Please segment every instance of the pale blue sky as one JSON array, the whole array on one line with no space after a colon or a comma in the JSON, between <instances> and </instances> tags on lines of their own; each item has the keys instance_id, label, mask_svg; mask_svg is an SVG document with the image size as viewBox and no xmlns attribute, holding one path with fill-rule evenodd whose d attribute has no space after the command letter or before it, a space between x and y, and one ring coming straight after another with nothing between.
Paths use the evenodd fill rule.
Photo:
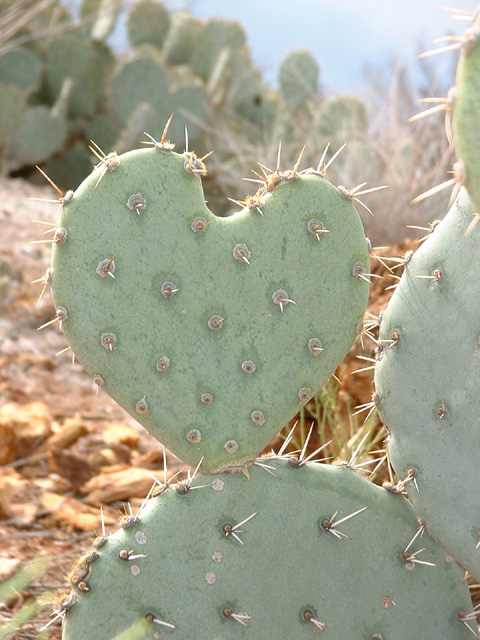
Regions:
<instances>
[{"instance_id":1,"label":"pale blue sky","mask_svg":"<svg viewBox=\"0 0 480 640\"><path fill-rule=\"evenodd\" d=\"M275 79L279 61L292 49L309 48L322 66L322 81L328 90L356 93L361 90L363 66L368 62L383 66L399 58L407 64L415 65L415 57L421 44L429 48L433 39L447 33L461 34L467 25L463 22L454 22L448 13L439 9L440 5L449 4L473 12L479 0L405 0L194 0L183 3L179 0L170 0L170 6L186 6L199 16L207 18L221 15L240 20L247 31L249 44L256 64L262 67L269 79Z\"/></svg>"}]
</instances>

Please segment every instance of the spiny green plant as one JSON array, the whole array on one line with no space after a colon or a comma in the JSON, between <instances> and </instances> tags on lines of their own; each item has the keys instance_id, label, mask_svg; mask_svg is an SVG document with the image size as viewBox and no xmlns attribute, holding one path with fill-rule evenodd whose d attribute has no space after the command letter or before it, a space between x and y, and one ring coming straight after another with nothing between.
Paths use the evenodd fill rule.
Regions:
<instances>
[{"instance_id":1,"label":"spiny green plant","mask_svg":"<svg viewBox=\"0 0 480 640\"><path fill-rule=\"evenodd\" d=\"M170 19L169 13L163 4L150 0L140 0L133 4L128 11L127 20L127 29L130 42L134 48L147 43L161 50L169 29Z\"/></svg>"},{"instance_id":2,"label":"spiny green plant","mask_svg":"<svg viewBox=\"0 0 480 640\"><path fill-rule=\"evenodd\" d=\"M478 387L480 376L479 356L480 286L475 266L480 248L480 238L474 224L478 218L469 189L476 193L476 161L465 140L466 122L472 123L480 101L477 82L465 83L465 75L475 70L478 77L478 33L478 9L472 17L472 25L460 41L462 51L457 78L460 85L459 113L453 91L442 104L448 118L453 107L454 123L453 141L456 146L458 133L462 169L445 185L455 184L456 200L444 219L432 227L432 232L418 251L405 257L404 273L381 321L375 380L376 389L374 401L389 432L388 444L389 456L423 522L428 529L461 564L478 579L480 575L480 506L477 493L480 464L480 435L477 418L480 409Z\"/></svg>"},{"instance_id":3,"label":"spiny green plant","mask_svg":"<svg viewBox=\"0 0 480 640\"><path fill-rule=\"evenodd\" d=\"M144 638L169 637L183 639L217 637L264 639L271 637L307 638L323 630L331 639L358 638L387 638L391 640L417 637L432 640L438 637L468 638L471 634L462 622L471 614L471 602L461 569L425 531L410 504L402 497L367 482L349 468L312 463L302 456L261 457L249 470L249 479L242 473L194 477L176 485L157 484L136 515L126 519L117 533L97 540L93 549L80 560L70 597L77 600L65 618L64 640L98 637L106 640L134 624L143 625Z\"/></svg>"},{"instance_id":4,"label":"spiny green plant","mask_svg":"<svg viewBox=\"0 0 480 640\"><path fill-rule=\"evenodd\" d=\"M480 11L478 7L473 17L472 23L457 46L461 46L461 53L457 69L456 80L453 96L453 133L456 149L460 163L457 163L458 178L467 188L476 209L477 221L480 209L480 136L478 124L480 116L480 101L478 97L480 93L480 44L478 35L480 28Z\"/></svg>"},{"instance_id":5,"label":"spiny green plant","mask_svg":"<svg viewBox=\"0 0 480 640\"><path fill-rule=\"evenodd\" d=\"M240 23L234 20L218 19L212 19L205 23L204 25L196 36L196 42L192 54L190 65L193 72L206 81L207 81L214 68L217 59L225 49L230 50L235 52L242 49L246 43L246 35L245 31Z\"/></svg>"},{"instance_id":6,"label":"spiny green plant","mask_svg":"<svg viewBox=\"0 0 480 640\"><path fill-rule=\"evenodd\" d=\"M176 155L165 140L148 142L155 148L134 151L120 156L110 153L68 201L64 200L54 240L51 286L60 325L80 361L106 391L173 451L194 466L202 459L202 469L211 471L251 460L314 393L319 389L344 356L358 332L368 296L369 257L362 225L348 194L336 189L317 171L299 173L299 162L291 171L265 171L260 190L240 205L243 210L228 219L216 218L206 206L199 176L206 173L204 162L189 151Z\"/></svg>"},{"instance_id":7,"label":"spiny green plant","mask_svg":"<svg viewBox=\"0 0 480 640\"><path fill-rule=\"evenodd\" d=\"M278 76L278 80L281 94L286 104L290 107L301 107L305 105L308 99L316 95L318 91L318 79L320 71L318 63L308 50L291 52L281 63Z\"/></svg>"},{"instance_id":8,"label":"spiny green plant","mask_svg":"<svg viewBox=\"0 0 480 640\"><path fill-rule=\"evenodd\" d=\"M389 458L398 475L406 482L409 497L429 530L462 565L478 578L480 574L480 506L477 495L480 460L480 433L477 423L479 408L478 382L480 378L479 354L480 346L480 309L474 301L480 299L480 286L474 264L480 250L480 237L477 232L465 237L474 210L466 191L462 191L446 217L406 264L404 274L382 318L380 326L380 343L383 347L379 355L375 374L376 392L375 398L381 418L391 433L388 439ZM457 499L460 487L464 498Z\"/></svg>"},{"instance_id":9,"label":"spiny green plant","mask_svg":"<svg viewBox=\"0 0 480 640\"><path fill-rule=\"evenodd\" d=\"M202 26L201 21L194 17L187 11L176 11L171 18L170 25L163 44L162 51L162 55L165 62L172 65L180 65L189 64L191 60L198 35Z\"/></svg>"},{"instance_id":10,"label":"spiny green plant","mask_svg":"<svg viewBox=\"0 0 480 640\"><path fill-rule=\"evenodd\" d=\"M60 212L53 242L52 267L44 280L52 286L57 322L97 385L105 388L162 441L197 468L175 487L158 480L137 513L122 517L120 530L111 536L101 535L68 577L73 589L56 612L64 621L64 640L143 633L146 638L224 635L234 638L299 637L324 630L332 637L405 638L469 638L477 623L460 563L475 573L478 556L478 504L465 485L478 484L478 441L472 416L478 414L478 286L471 268L479 243L472 241L472 206L458 199L436 241L428 240L417 257L405 259L407 271L382 321L377 348L377 390L369 409L379 409L389 431L391 458L401 480L379 488L355 475L356 457L369 433L363 433L349 461L337 467L311 463L324 444L307 456L308 436L297 456L285 455L286 445L272 458L257 458L259 451L329 375L358 332L367 292L369 247L352 204L362 194L361 187L334 187L324 179L329 163L325 153L317 168L299 172L300 159L291 172L260 166L258 193L237 202L242 210L230 219L215 218L205 205L199 177L207 173L203 160L190 151L174 154L165 129L160 142L147 135L151 149L119 155L91 147L101 162L78 190L59 194ZM458 444L444 424L451 425L473 451L474 466L459 485L441 474L448 458L443 443ZM435 350L439 343L425 336L435 316L449 366L467 367L465 383L454 395ZM469 312L465 329L452 331L452 313L460 306ZM412 285L408 271L415 265L422 269ZM423 429L437 428L426 437L415 422L418 414ZM400 494L408 490L418 512ZM457 282L465 286L468 298L460 298ZM429 300L411 317L407 317L420 301ZM457 475L461 456L448 468ZM412 383L412 367L424 373ZM285 561L277 562L284 548L290 551ZM458 498L470 494L473 505ZM402 312L397 319L395 297ZM472 101L479 101L473 84ZM466 336L459 349L457 336Z\"/></svg>"},{"instance_id":11,"label":"spiny green plant","mask_svg":"<svg viewBox=\"0 0 480 640\"><path fill-rule=\"evenodd\" d=\"M17 86L23 90L27 95L35 90L39 84L43 66L43 62L40 56L26 47L19 47L0 56L0 82Z\"/></svg>"}]
</instances>

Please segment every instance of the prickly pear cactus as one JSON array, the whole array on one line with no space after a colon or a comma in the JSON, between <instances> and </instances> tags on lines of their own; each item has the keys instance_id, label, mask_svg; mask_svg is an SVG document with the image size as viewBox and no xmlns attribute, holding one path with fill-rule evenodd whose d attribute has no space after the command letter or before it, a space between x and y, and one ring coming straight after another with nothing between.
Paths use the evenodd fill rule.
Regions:
<instances>
[{"instance_id":1,"label":"prickly pear cactus","mask_svg":"<svg viewBox=\"0 0 480 640\"><path fill-rule=\"evenodd\" d=\"M198 35L202 27L200 20L192 16L188 11L182 10L174 13L171 19L170 24L162 49L162 55L165 62L172 65L183 65L189 63L193 52Z\"/></svg>"},{"instance_id":2,"label":"prickly pear cactus","mask_svg":"<svg viewBox=\"0 0 480 640\"><path fill-rule=\"evenodd\" d=\"M221 52L226 48L238 53L246 43L246 34L242 25L238 22L234 20L222 19L213 19L205 23L196 35L197 38L190 62L191 69L201 78L207 81Z\"/></svg>"},{"instance_id":3,"label":"prickly pear cactus","mask_svg":"<svg viewBox=\"0 0 480 640\"><path fill-rule=\"evenodd\" d=\"M302 176L295 171L269 173L263 188L242 205L242 211L229 218L216 218L206 207L199 174L206 172L203 162L188 152L182 155L171 152L169 145L158 143L155 148L132 151L119 157L110 153L61 209L53 252L51 285L59 323L80 362L100 385L159 440L189 464L196 465L203 457L202 470L211 471L253 459L326 381L347 352L359 329L368 296L368 250L361 222L351 201L317 172Z\"/></svg>"},{"instance_id":4,"label":"prickly pear cactus","mask_svg":"<svg viewBox=\"0 0 480 640\"><path fill-rule=\"evenodd\" d=\"M476 213L480 212L480 130L478 124L480 117L480 5L475 13L473 22L464 35L464 41L461 54L457 68L455 94L453 112L453 124L454 138L456 150L461 163L460 169L462 181L466 186L475 205Z\"/></svg>"},{"instance_id":5,"label":"prickly pear cactus","mask_svg":"<svg viewBox=\"0 0 480 640\"><path fill-rule=\"evenodd\" d=\"M25 47L19 47L0 56L0 83L11 84L17 86L29 94L33 92L38 87L41 76L43 64L40 56Z\"/></svg>"},{"instance_id":6,"label":"prickly pear cactus","mask_svg":"<svg viewBox=\"0 0 480 640\"><path fill-rule=\"evenodd\" d=\"M165 38L169 28L170 19L169 14L165 6L161 3L154 0L140 0L131 6L128 13L127 20L127 29L130 42L134 48L146 44L154 46L161 50Z\"/></svg>"},{"instance_id":7,"label":"prickly pear cactus","mask_svg":"<svg viewBox=\"0 0 480 640\"><path fill-rule=\"evenodd\" d=\"M289 53L287 57L283 60L279 70L278 81L282 97L287 105L294 108L303 106L307 100L316 94L318 90L318 80L320 69L316 60L308 50L302 50Z\"/></svg>"},{"instance_id":8,"label":"prickly pear cactus","mask_svg":"<svg viewBox=\"0 0 480 640\"><path fill-rule=\"evenodd\" d=\"M478 496L480 460L480 430L478 424L480 409L480 283L477 266L480 249L480 236L477 229L465 236L474 209L465 190L462 190L447 216L406 265L405 272L382 318L380 329L380 339L383 346L375 371L376 400L381 418L391 432L388 446L392 464L400 478L409 480L406 485L411 500L428 529L459 562L473 575L480 579L480 502Z\"/></svg>"},{"instance_id":9,"label":"prickly pear cactus","mask_svg":"<svg viewBox=\"0 0 480 640\"><path fill-rule=\"evenodd\" d=\"M259 466L252 467L250 480L241 473L202 477L168 488L159 484L136 518L124 518L123 528L112 535L97 539L96 548L81 559L69 578L75 585L66 602L74 603L65 615L63 640L110 639L127 628L143 627L142 639L173 637L179 640L198 638L246 638L257 640L272 638L309 638L322 631L332 640L361 639L404 640L408 638L461 640L471 637L467 626L471 609L469 591L460 568L418 524L414 511L408 501L366 481L349 468L264 458Z\"/></svg>"},{"instance_id":10,"label":"prickly pear cactus","mask_svg":"<svg viewBox=\"0 0 480 640\"><path fill-rule=\"evenodd\" d=\"M33 165L44 161L62 148L66 137L66 125L62 118L56 115L53 110L49 110L43 106L33 106L27 108L21 121L12 136L10 142L11 146L10 167L17 169L25 165Z\"/></svg>"}]
</instances>

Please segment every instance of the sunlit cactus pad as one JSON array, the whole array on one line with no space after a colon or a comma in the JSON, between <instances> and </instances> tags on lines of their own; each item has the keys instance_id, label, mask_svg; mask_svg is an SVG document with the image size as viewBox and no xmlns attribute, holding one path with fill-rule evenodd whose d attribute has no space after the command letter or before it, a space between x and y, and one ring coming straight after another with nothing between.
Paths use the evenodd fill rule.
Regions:
<instances>
[{"instance_id":1,"label":"sunlit cactus pad","mask_svg":"<svg viewBox=\"0 0 480 640\"><path fill-rule=\"evenodd\" d=\"M466 236L475 209L469 200L466 190L462 189L450 211L408 263L401 280L382 318L380 336L384 346L383 354L377 363L375 377L377 403L382 420L391 432L388 444L392 464L401 479L411 479L405 484L411 500L429 530L443 545L471 574L480 580L480 430L479 425L480 403L480 283L478 265L480 250L480 227L476 227Z\"/></svg>"},{"instance_id":2,"label":"sunlit cactus pad","mask_svg":"<svg viewBox=\"0 0 480 640\"><path fill-rule=\"evenodd\" d=\"M457 68L456 77L456 86L453 93L453 129L455 146L460 162L458 168L460 181L465 184L476 208L476 213L480 213L480 129L478 125L480 117L480 4L473 14L473 20L462 38L462 51Z\"/></svg>"},{"instance_id":3,"label":"sunlit cactus pad","mask_svg":"<svg viewBox=\"0 0 480 640\"><path fill-rule=\"evenodd\" d=\"M158 495L149 499L136 518L124 518L124 529L96 541L99 558L88 554L78 565L86 568L81 580L73 589L69 602L77 601L65 615L63 640L108 640L128 628L132 638L186 640L291 638L297 640L313 638L318 631L331 640L470 639L471 599L460 567L419 527L414 510L406 499L366 481L351 469L311 463L294 467L285 459L262 459L267 468L252 466L250 479L241 473L196 477L193 481L167 488L159 484L156 489Z\"/></svg>"},{"instance_id":4,"label":"sunlit cactus pad","mask_svg":"<svg viewBox=\"0 0 480 640\"><path fill-rule=\"evenodd\" d=\"M350 347L358 330L368 297L368 250L362 224L350 198L341 194L318 171L302 176L295 171L270 173L262 193L248 200L242 211L229 218L216 218L206 206L199 173L204 173L204 164L188 152L182 155L157 148L136 150L117 157L110 153L61 209L53 250L51 287L60 324L79 361L102 388L180 458L195 466L203 456L202 470L211 471L253 459L326 381Z\"/></svg>"}]
</instances>

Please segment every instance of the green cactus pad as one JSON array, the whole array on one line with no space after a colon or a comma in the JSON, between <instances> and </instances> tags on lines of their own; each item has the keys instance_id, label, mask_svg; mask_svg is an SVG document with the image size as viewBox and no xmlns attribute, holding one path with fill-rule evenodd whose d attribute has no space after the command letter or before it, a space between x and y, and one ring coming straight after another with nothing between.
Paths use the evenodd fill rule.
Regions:
<instances>
[{"instance_id":1,"label":"green cactus pad","mask_svg":"<svg viewBox=\"0 0 480 640\"><path fill-rule=\"evenodd\" d=\"M61 190L66 191L77 188L79 185L91 171L92 167L92 155L81 142L76 142L52 157L45 163L44 168L45 172ZM38 177L43 178L43 176Z\"/></svg>"},{"instance_id":2,"label":"green cactus pad","mask_svg":"<svg viewBox=\"0 0 480 640\"><path fill-rule=\"evenodd\" d=\"M90 32L91 39L96 42L104 42L115 27L120 12L122 8L122 0L82 0L80 11L80 17L85 20Z\"/></svg>"},{"instance_id":3,"label":"green cactus pad","mask_svg":"<svg viewBox=\"0 0 480 640\"><path fill-rule=\"evenodd\" d=\"M169 128L169 136L172 141L179 142L184 140L185 134L185 126L187 127L189 140L197 142L202 130L201 123L205 121L210 109L209 101L204 87L198 78L180 78L172 79L166 104L169 112L177 114L177 117L173 119ZM161 129L161 124L157 119L156 123L158 128Z\"/></svg>"},{"instance_id":4,"label":"green cactus pad","mask_svg":"<svg viewBox=\"0 0 480 640\"><path fill-rule=\"evenodd\" d=\"M283 61L280 67L278 80L281 94L287 105L294 108L302 106L308 99L316 94L318 90L318 78L320 69L318 63L309 51L293 51Z\"/></svg>"},{"instance_id":5,"label":"green cactus pad","mask_svg":"<svg viewBox=\"0 0 480 640\"><path fill-rule=\"evenodd\" d=\"M478 493L480 482L480 430L478 424L480 408L480 281L477 268L480 249L480 236L477 229L465 237L465 232L472 219L473 207L468 197L463 189L449 213L408 263L404 274L382 318L380 335L385 347L376 367L375 380L378 407L382 420L391 432L389 443L390 459L400 478L416 475L407 485L409 496L428 529L471 574L480 580L480 504Z\"/></svg>"},{"instance_id":6,"label":"green cactus pad","mask_svg":"<svg viewBox=\"0 0 480 640\"><path fill-rule=\"evenodd\" d=\"M74 85L70 101L69 113L70 117L92 116L98 113L100 107L101 112L105 112L105 106L106 84L113 72L115 62L115 58L110 48L105 44L101 42L93 42L88 46L91 50L90 60L85 73Z\"/></svg>"},{"instance_id":7,"label":"green cactus pad","mask_svg":"<svg viewBox=\"0 0 480 640\"><path fill-rule=\"evenodd\" d=\"M204 80L208 79L222 50L227 47L234 51L240 50L246 43L246 34L241 24L237 21L222 19L215 19L207 22L202 28L198 34L196 43L191 60L190 65L192 69L198 76Z\"/></svg>"},{"instance_id":8,"label":"green cactus pad","mask_svg":"<svg viewBox=\"0 0 480 640\"><path fill-rule=\"evenodd\" d=\"M257 125L264 127L269 126L275 117L278 107L279 101L273 93L266 90L259 77L253 72L245 74L243 79L240 82L235 93L235 98L234 102L237 113L243 118Z\"/></svg>"},{"instance_id":9,"label":"green cactus pad","mask_svg":"<svg viewBox=\"0 0 480 640\"><path fill-rule=\"evenodd\" d=\"M317 116L318 124L317 131L321 138L332 143L332 147L336 148L346 142L348 143L353 139L361 139L366 134L369 124L369 117L367 109L363 101L356 96L342 95L334 95L325 100L322 104Z\"/></svg>"},{"instance_id":10,"label":"green cactus pad","mask_svg":"<svg viewBox=\"0 0 480 640\"><path fill-rule=\"evenodd\" d=\"M51 104L57 99L63 85L65 78L70 77L75 82L81 82L86 76L91 63L92 53L92 44L90 38L82 32L74 32L72 33L59 35L52 39L49 45L46 55L46 80L48 96Z\"/></svg>"},{"instance_id":11,"label":"green cactus pad","mask_svg":"<svg viewBox=\"0 0 480 640\"><path fill-rule=\"evenodd\" d=\"M475 20L465 35L466 39L458 64L456 76L456 84L453 113L453 128L455 145L458 156L462 164L460 171L463 175L461 177L476 207L476 213L480 212L480 129L478 125L480 117L480 12L477 8Z\"/></svg>"},{"instance_id":12,"label":"green cactus pad","mask_svg":"<svg viewBox=\"0 0 480 640\"><path fill-rule=\"evenodd\" d=\"M131 6L127 18L127 29L130 42L134 48L143 45L151 45L161 50L165 38L169 28L170 19L168 11L162 3L152 0L141 0Z\"/></svg>"},{"instance_id":13,"label":"green cactus pad","mask_svg":"<svg viewBox=\"0 0 480 640\"><path fill-rule=\"evenodd\" d=\"M92 41L84 32L76 32L72 34L56 36L52 41L46 55L46 80L44 90L46 98L50 104L57 100L67 78L72 78L73 86L68 106L68 112L70 117L74 118L78 117L93 116L98 105L103 105L105 97L105 86L111 75L115 60L113 53L105 43Z\"/></svg>"},{"instance_id":14,"label":"green cactus pad","mask_svg":"<svg viewBox=\"0 0 480 640\"><path fill-rule=\"evenodd\" d=\"M18 47L0 56L0 83L13 84L30 93L36 89L40 81L43 65L42 59L37 54L25 47Z\"/></svg>"},{"instance_id":15,"label":"green cactus pad","mask_svg":"<svg viewBox=\"0 0 480 640\"><path fill-rule=\"evenodd\" d=\"M143 149L108 158L112 170L100 166L78 189L72 201L64 207L57 225L67 231L66 242L54 246L52 290L56 307L67 309L68 317L61 326L79 360L92 376L102 376L105 390L173 452L194 466L204 456L202 468L210 471L252 459L330 376L353 342L367 302L369 286L355 268L368 272L368 251L363 228L353 204L320 175L271 174L270 182L283 181L255 206L226 219L215 217L206 207L200 178L186 170L192 160L193 171L202 164L188 153L181 155L156 149ZM115 273L101 272L114 255Z\"/></svg>"},{"instance_id":16,"label":"green cactus pad","mask_svg":"<svg viewBox=\"0 0 480 640\"><path fill-rule=\"evenodd\" d=\"M163 44L162 53L164 61L168 64L177 65L181 65L189 63L196 44L196 41L202 27L202 23L187 11L177 11L171 18L169 29Z\"/></svg>"},{"instance_id":17,"label":"green cactus pad","mask_svg":"<svg viewBox=\"0 0 480 640\"><path fill-rule=\"evenodd\" d=\"M109 99L111 108L118 116L124 124L140 104L145 103L153 105L156 110L160 111L159 118L163 123L171 112L163 114L164 104L168 91L168 76L160 61L154 56L143 53L129 58L119 65L112 79L109 89Z\"/></svg>"},{"instance_id":18,"label":"green cactus pad","mask_svg":"<svg viewBox=\"0 0 480 640\"><path fill-rule=\"evenodd\" d=\"M23 166L40 164L62 148L66 137L66 127L65 122L43 106L28 107L21 122L11 138L11 167L17 169Z\"/></svg>"},{"instance_id":19,"label":"green cactus pad","mask_svg":"<svg viewBox=\"0 0 480 640\"><path fill-rule=\"evenodd\" d=\"M115 112L109 109L104 112L96 114L86 125L86 136L88 140L93 140L103 149L114 148L122 130L122 122ZM87 174L83 176L85 178Z\"/></svg>"},{"instance_id":20,"label":"green cactus pad","mask_svg":"<svg viewBox=\"0 0 480 640\"><path fill-rule=\"evenodd\" d=\"M0 83L0 148L2 148L1 155L4 157L9 155L8 147L12 136L17 127L22 123L27 105L25 92L19 87L15 85Z\"/></svg>"},{"instance_id":21,"label":"green cactus pad","mask_svg":"<svg viewBox=\"0 0 480 640\"><path fill-rule=\"evenodd\" d=\"M63 640L112 639L115 635L145 619L143 639L168 638L179 640L239 639L264 640L271 638L309 639L322 630L329 640L385 639L466 640L472 635L456 616L472 611L467 583L459 566L426 534L421 537L415 512L407 500L365 481L350 468L313 464L294 467L285 460L263 458L260 462L269 468L252 467L250 480L241 473L197 478L191 483L157 487L158 496L148 500L138 516L124 519L124 528L97 542L98 558L93 562L83 561L84 575L76 575L76 602L65 617Z\"/></svg>"}]
</instances>

